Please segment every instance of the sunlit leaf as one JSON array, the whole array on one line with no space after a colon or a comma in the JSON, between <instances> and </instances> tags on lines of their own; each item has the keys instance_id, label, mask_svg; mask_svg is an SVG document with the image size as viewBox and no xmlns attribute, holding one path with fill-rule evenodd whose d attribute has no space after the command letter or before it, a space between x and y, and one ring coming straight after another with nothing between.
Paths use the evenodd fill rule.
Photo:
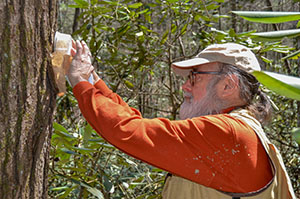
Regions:
<instances>
[{"instance_id":1,"label":"sunlit leaf","mask_svg":"<svg viewBox=\"0 0 300 199\"><path fill-rule=\"evenodd\" d=\"M210 10L214 10L220 7L220 6L215 4L211 4L205 7L207 8L205 9Z\"/></svg>"},{"instance_id":2,"label":"sunlit leaf","mask_svg":"<svg viewBox=\"0 0 300 199\"><path fill-rule=\"evenodd\" d=\"M113 5L114 6L118 6L119 4L119 2L107 0L101 0L103 1L99 1L99 3Z\"/></svg>"},{"instance_id":3,"label":"sunlit leaf","mask_svg":"<svg viewBox=\"0 0 300 199\"><path fill-rule=\"evenodd\" d=\"M297 23L296 28L299 28L300 26L300 19Z\"/></svg>"},{"instance_id":4,"label":"sunlit leaf","mask_svg":"<svg viewBox=\"0 0 300 199\"><path fill-rule=\"evenodd\" d=\"M87 124L84 129L83 136L83 141L85 148L88 144L88 141L91 137L93 128L92 130L92 127L88 124Z\"/></svg>"},{"instance_id":5,"label":"sunlit leaf","mask_svg":"<svg viewBox=\"0 0 300 199\"><path fill-rule=\"evenodd\" d=\"M282 58L282 60L289 59L298 59L300 55L300 50L294 52L293 53L286 56Z\"/></svg>"},{"instance_id":6,"label":"sunlit leaf","mask_svg":"<svg viewBox=\"0 0 300 199\"><path fill-rule=\"evenodd\" d=\"M59 191L64 190L70 188L67 186L64 186L60 187L53 187L49 189L52 191Z\"/></svg>"},{"instance_id":7,"label":"sunlit leaf","mask_svg":"<svg viewBox=\"0 0 300 199\"><path fill-rule=\"evenodd\" d=\"M135 87L134 86L130 81L126 80L124 82L127 87L131 89Z\"/></svg>"},{"instance_id":8,"label":"sunlit leaf","mask_svg":"<svg viewBox=\"0 0 300 199\"><path fill-rule=\"evenodd\" d=\"M271 72L261 71L254 71L252 74L264 85L269 89L275 92L280 95L285 96L292 99L299 100L300 100L300 78L289 76Z\"/></svg>"},{"instance_id":9,"label":"sunlit leaf","mask_svg":"<svg viewBox=\"0 0 300 199\"><path fill-rule=\"evenodd\" d=\"M185 24L183 28L181 29L180 33L181 35L185 34L185 33L187 29L188 24Z\"/></svg>"},{"instance_id":10,"label":"sunlit leaf","mask_svg":"<svg viewBox=\"0 0 300 199\"><path fill-rule=\"evenodd\" d=\"M81 186L86 187L88 191L99 199L104 199L104 198L103 194L99 190L88 185L87 183L83 182L79 182Z\"/></svg>"},{"instance_id":11,"label":"sunlit leaf","mask_svg":"<svg viewBox=\"0 0 300 199\"><path fill-rule=\"evenodd\" d=\"M274 31L268 32L252 33L251 35L253 40L262 41L279 41L286 37L291 38L296 37L300 35L300 29L290 29L292 30L288 30Z\"/></svg>"},{"instance_id":12,"label":"sunlit leaf","mask_svg":"<svg viewBox=\"0 0 300 199\"><path fill-rule=\"evenodd\" d=\"M99 190L95 188L88 188L87 190L92 194L98 198L99 199L104 199L103 195L100 190Z\"/></svg>"},{"instance_id":13,"label":"sunlit leaf","mask_svg":"<svg viewBox=\"0 0 300 199\"><path fill-rule=\"evenodd\" d=\"M298 144L300 144L300 128L296 128L292 130L292 134Z\"/></svg>"},{"instance_id":14,"label":"sunlit leaf","mask_svg":"<svg viewBox=\"0 0 300 199\"><path fill-rule=\"evenodd\" d=\"M161 42L161 44L164 44L168 38L169 30L166 30L162 37Z\"/></svg>"},{"instance_id":15,"label":"sunlit leaf","mask_svg":"<svg viewBox=\"0 0 300 199\"><path fill-rule=\"evenodd\" d=\"M273 61L263 56L261 56L261 58L264 62L268 63L272 63Z\"/></svg>"},{"instance_id":16,"label":"sunlit leaf","mask_svg":"<svg viewBox=\"0 0 300 199\"><path fill-rule=\"evenodd\" d=\"M89 7L89 3L87 1L81 0L75 0L73 1L77 4L73 5L69 5L68 7L74 8L78 8L87 9Z\"/></svg>"},{"instance_id":17,"label":"sunlit leaf","mask_svg":"<svg viewBox=\"0 0 300 199\"><path fill-rule=\"evenodd\" d=\"M139 37L143 36L143 32L141 31L135 34L138 38Z\"/></svg>"},{"instance_id":18,"label":"sunlit leaf","mask_svg":"<svg viewBox=\"0 0 300 199\"><path fill-rule=\"evenodd\" d=\"M130 7L128 8L132 8L135 9L141 7L143 5L140 1L139 3L135 3L127 6Z\"/></svg>"},{"instance_id":19,"label":"sunlit leaf","mask_svg":"<svg viewBox=\"0 0 300 199\"><path fill-rule=\"evenodd\" d=\"M68 134L70 133L61 125L55 122L53 122L53 128L58 131L64 132Z\"/></svg>"},{"instance_id":20,"label":"sunlit leaf","mask_svg":"<svg viewBox=\"0 0 300 199\"><path fill-rule=\"evenodd\" d=\"M67 198L67 197L74 189L78 187L77 185L72 187L71 187L65 190L61 195L57 195L58 199L62 199Z\"/></svg>"},{"instance_id":21,"label":"sunlit leaf","mask_svg":"<svg viewBox=\"0 0 300 199\"><path fill-rule=\"evenodd\" d=\"M76 138L68 132L63 126L55 122L53 122L53 127L55 131L59 131L56 133L60 136L63 136L69 138Z\"/></svg>"},{"instance_id":22,"label":"sunlit leaf","mask_svg":"<svg viewBox=\"0 0 300 199\"><path fill-rule=\"evenodd\" d=\"M238 15L247 20L252 22L265 23L270 23L270 24L287 22L292 21L299 20L300 18L300 12L280 12L262 11L232 11L233 13Z\"/></svg>"}]
</instances>

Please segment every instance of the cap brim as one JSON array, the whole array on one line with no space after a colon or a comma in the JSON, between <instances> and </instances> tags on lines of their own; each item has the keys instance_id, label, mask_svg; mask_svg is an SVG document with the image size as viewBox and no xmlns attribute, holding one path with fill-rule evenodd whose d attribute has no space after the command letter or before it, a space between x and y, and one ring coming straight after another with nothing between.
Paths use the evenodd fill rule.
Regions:
<instances>
[{"instance_id":1,"label":"cap brim","mask_svg":"<svg viewBox=\"0 0 300 199\"><path fill-rule=\"evenodd\" d=\"M211 61L207 59L201 58L194 58L192 59L186 60L178 62L175 62L171 65L173 69L173 71L177 74L181 76L185 76L189 75L189 72L196 66L202 65L203 64L210 63Z\"/></svg>"}]
</instances>

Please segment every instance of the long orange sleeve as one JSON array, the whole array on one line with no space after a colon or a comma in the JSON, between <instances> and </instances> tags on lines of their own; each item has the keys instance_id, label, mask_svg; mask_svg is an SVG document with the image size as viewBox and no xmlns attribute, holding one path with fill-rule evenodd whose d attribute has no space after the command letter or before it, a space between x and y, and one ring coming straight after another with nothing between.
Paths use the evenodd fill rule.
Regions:
<instances>
[{"instance_id":1,"label":"long orange sleeve","mask_svg":"<svg viewBox=\"0 0 300 199\"><path fill-rule=\"evenodd\" d=\"M271 170L267 156L258 138L253 130L246 124L242 121L234 118L227 114L213 115L184 120L172 121L163 118L147 119L142 117L139 111L128 106L117 94L112 92L101 79L94 86L87 82L80 82L73 88L73 92L78 101L79 106L84 117L99 134L110 143L126 153L136 158L174 174L211 188L229 192L248 192L257 190L265 185L271 180L272 176Z\"/></svg>"}]
</instances>

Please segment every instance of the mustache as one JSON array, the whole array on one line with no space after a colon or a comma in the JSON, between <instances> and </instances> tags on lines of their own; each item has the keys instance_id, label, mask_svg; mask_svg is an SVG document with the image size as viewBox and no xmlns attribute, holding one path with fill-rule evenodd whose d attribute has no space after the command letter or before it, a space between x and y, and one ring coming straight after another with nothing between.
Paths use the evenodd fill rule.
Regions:
<instances>
[{"instance_id":1,"label":"mustache","mask_svg":"<svg viewBox=\"0 0 300 199\"><path fill-rule=\"evenodd\" d=\"M192 94L193 93L188 92L184 92L183 95L183 97L193 97Z\"/></svg>"}]
</instances>

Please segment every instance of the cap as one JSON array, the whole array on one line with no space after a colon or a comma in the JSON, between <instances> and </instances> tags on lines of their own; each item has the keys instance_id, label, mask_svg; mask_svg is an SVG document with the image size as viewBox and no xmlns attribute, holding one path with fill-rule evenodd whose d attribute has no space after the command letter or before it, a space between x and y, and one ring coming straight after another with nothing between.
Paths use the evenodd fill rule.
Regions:
<instances>
[{"instance_id":1,"label":"cap","mask_svg":"<svg viewBox=\"0 0 300 199\"><path fill-rule=\"evenodd\" d=\"M173 63L171 65L175 73L176 73L182 76L187 76L192 69L196 66L213 62L220 62L232 65L247 72L256 71L260 71L261 69L258 61L254 53L248 48L242 45L233 43L227 43L223 44L214 44L209 46L199 53L196 57L191 59Z\"/></svg>"}]
</instances>

